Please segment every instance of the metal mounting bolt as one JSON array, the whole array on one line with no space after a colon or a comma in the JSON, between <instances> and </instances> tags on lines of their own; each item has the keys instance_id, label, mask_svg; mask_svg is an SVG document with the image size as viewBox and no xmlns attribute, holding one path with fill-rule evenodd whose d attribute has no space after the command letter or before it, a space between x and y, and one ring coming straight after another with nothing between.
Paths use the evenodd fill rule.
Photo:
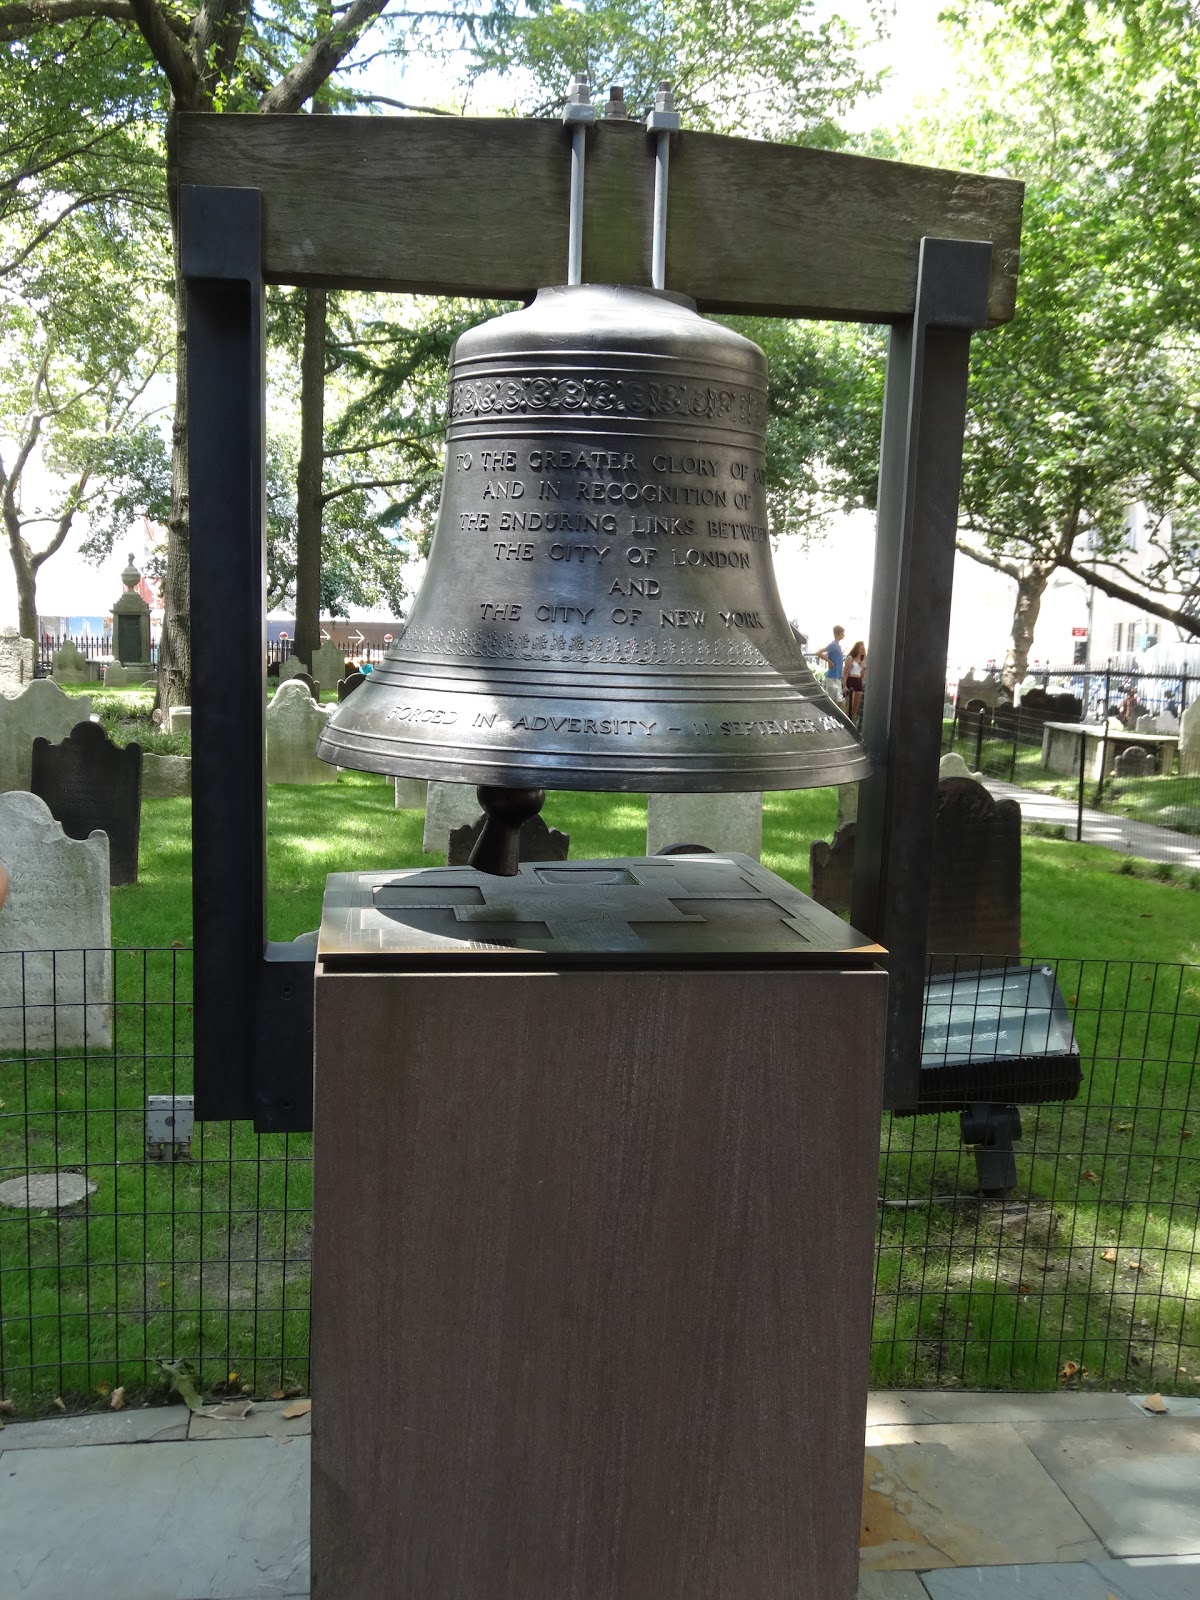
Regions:
<instances>
[{"instance_id":1,"label":"metal mounting bolt","mask_svg":"<svg viewBox=\"0 0 1200 1600\"><path fill-rule=\"evenodd\" d=\"M645 124L649 132L674 131L680 129L680 117L674 106L672 86L668 81L659 82L653 109L647 115Z\"/></svg>"},{"instance_id":2,"label":"metal mounting bolt","mask_svg":"<svg viewBox=\"0 0 1200 1600\"><path fill-rule=\"evenodd\" d=\"M627 118L627 108L625 103L623 86L611 85L609 91L609 98L603 109L603 118L611 120L622 120Z\"/></svg>"},{"instance_id":3,"label":"metal mounting bolt","mask_svg":"<svg viewBox=\"0 0 1200 1600\"><path fill-rule=\"evenodd\" d=\"M591 123L595 121L596 112L591 100L591 91L586 73L577 73L575 77L563 110L563 123Z\"/></svg>"}]
</instances>

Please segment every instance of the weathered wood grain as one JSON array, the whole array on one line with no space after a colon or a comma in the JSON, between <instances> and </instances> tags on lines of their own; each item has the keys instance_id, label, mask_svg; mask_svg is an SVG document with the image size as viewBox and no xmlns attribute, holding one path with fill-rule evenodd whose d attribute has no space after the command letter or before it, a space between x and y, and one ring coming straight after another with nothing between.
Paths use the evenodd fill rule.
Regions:
<instances>
[{"instance_id":1,"label":"weathered wood grain","mask_svg":"<svg viewBox=\"0 0 1200 1600\"><path fill-rule=\"evenodd\" d=\"M190 115L181 118L179 153L182 182L258 188L263 192L265 272L269 281L517 298L565 278L569 168L568 133L552 120ZM1000 323L1013 316L1023 188L1016 182L844 154L685 131L675 140L671 162L667 286L694 296L702 310L889 321L912 313L919 240L924 235L986 240L994 244L989 318ZM653 149L640 124L602 123L589 133L584 235L584 275L590 282L649 282Z\"/></svg>"},{"instance_id":2,"label":"weathered wood grain","mask_svg":"<svg viewBox=\"0 0 1200 1600\"><path fill-rule=\"evenodd\" d=\"M312 1544L314 1600L622 1600L685 1595L691 1600L853 1600L857 1583L885 978L879 971L468 973L442 976L329 972L317 965L315 1129Z\"/></svg>"}]
</instances>

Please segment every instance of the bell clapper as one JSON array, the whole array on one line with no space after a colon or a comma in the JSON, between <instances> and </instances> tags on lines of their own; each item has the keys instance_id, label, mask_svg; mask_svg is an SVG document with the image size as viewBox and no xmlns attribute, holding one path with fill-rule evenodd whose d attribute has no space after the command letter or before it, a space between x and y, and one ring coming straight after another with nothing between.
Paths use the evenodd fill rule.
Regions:
<instances>
[{"instance_id":1,"label":"bell clapper","mask_svg":"<svg viewBox=\"0 0 1200 1600\"><path fill-rule=\"evenodd\" d=\"M654 107L646 116L646 128L655 138L655 180L652 251L652 287L657 290L665 290L665 268L669 155L671 134L680 128L680 117L674 109L671 85L667 82L660 82Z\"/></svg>"},{"instance_id":2,"label":"bell clapper","mask_svg":"<svg viewBox=\"0 0 1200 1600\"><path fill-rule=\"evenodd\" d=\"M508 788L495 785L480 785L475 792L485 815L484 826L469 858L468 865L473 869L499 876L516 876L519 864L520 829L525 822L540 812L545 800L545 790L541 788Z\"/></svg>"}]
</instances>

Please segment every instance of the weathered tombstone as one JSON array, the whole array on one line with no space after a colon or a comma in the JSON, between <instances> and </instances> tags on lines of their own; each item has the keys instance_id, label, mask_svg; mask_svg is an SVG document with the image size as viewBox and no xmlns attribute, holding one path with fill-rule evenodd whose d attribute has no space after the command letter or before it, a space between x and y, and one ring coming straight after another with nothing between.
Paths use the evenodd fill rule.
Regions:
<instances>
[{"instance_id":1,"label":"weathered tombstone","mask_svg":"<svg viewBox=\"0 0 1200 1600\"><path fill-rule=\"evenodd\" d=\"M176 705L169 709L167 721L168 731L172 734L190 734L191 722L191 706Z\"/></svg>"},{"instance_id":2,"label":"weathered tombstone","mask_svg":"<svg viewBox=\"0 0 1200 1600\"><path fill-rule=\"evenodd\" d=\"M19 791L0 794L0 845L10 881L8 894L0 910L0 1050L38 1051L82 1047L109 1049L112 1041L111 979L112 975L108 840L101 831L82 841L69 838L39 796Z\"/></svg>"},{"instance_id":3,"label":"weathered tombstone","mask_svg":"<svg viewBox=\"0 0 1200 1600\"><path fill-rule=\"evenodd\" d=\"M466 823L473 823L483 814L474 786L433 781L427 784L427 792L422 847L424 853L446 858L449 847L449 837L452 830Z\"/></svg>"},{"instance_id":4,"label":"weathered tombstone","mask_svg":"<svg viewBox=\"0 0 1200 1600\"><path fill-rule=\"evenodd\" d=\"M981 782L955 777L939 781L933 857L927 948L934 957L934 971L963 966L965 957L989 958L1020 955L1021 858L1020 807L1014 800L995 801ZM815 840L810 847L811 897L842 916L849 913L853 872L855 824L847 824L837 830L832 844Z\"/></svg>"},{"instance_id":5,"label":"weathered tombstone","mask_svg":"<svg viewBox=\"0 0 1200 1600\"><path fill-rule=\"evenodd\" d=\"M301 674L307 675L307 670L302 659L294 655L289 655L280 662L278 675L281 683Z\"/></svg>"},{"instance_id":6,"label":"weathered tombstone","mask_svg":"<svg viewBox=\"0 0 1200 1600\"><path fill-rule=\"evenodd\" d=\"M312 785L337 782L336 767L318 758L315 752L317 740L326 723L326 713L316 704L304 682L284 681L279 687L266 710L266 775L268 783L282 783Z\"/></svg>"},{"instance_id":7,"label":"weathered tombstone","mask_svg":"<svg viewBox=\"0 0 1200 1600\"><path fill-rule=\"evenodd\" d=\"M1137 717L1135 724L1135 733L1154 733L1166 730L1160 730L1157 715L1148 714Z\"/></svg>"},{"instance_id":8,"label":"weathered tombstone","mask_svg":"<svg viewBox=\"0 0 1200 1600\"><path fill-rule=\"evenodd\" d=\"M1164 734L1174 734L1180 731L1180 719L1178 713L1169 708L1165 708L1158 713L1157 720L1157 731Z\"/></svg>"},{"instance_id":9,"label":"weathered tombstone","mask_svg":"<svg viewBox=\"0 0 1200 1600\"><path fill-rule=\"evenodd\" d=\"M53 653L51 667L51 677L54 682L60 684L79 684L91 681L91 669L88 659L74 642L68 639Z\"/></svg>"},{"instance_id":10,"label":"weathered tombstone","mask_svg":"<svg viewBox=\"0 0 1200 1600\"><path fill-rule=\"evenodd\" d=\"M1120 751L1113 761L1113 774L1119 778L1142 778L1154 772L1154 758L1148 751L1135 746L1130 746Z\"/></svg>"},{"instance_id":11,"label":"weathered tombstone","mask_svg":"<svg viewBox=\"0 0 1200 1600\"><path fill-rule=\"evenodd\" d=\"M394 780L395 792L395 809L424 809L426 805L426 797L427 785L425 780L396 776Z\"/></svg>"},{"instance_id":12,"label":"weathered tombstone","mask_svg":"<svg viewBox=\"0 0 1200 1600\"><path fill-rule=\"evenodd\" d=\"M155 682L156 674L154 667L148 664L132 664L125 667L119 663L110 663L104 668L103 681L105 688L115 688L138 687Z\"/></svg>"},{"instance_id":13,"label":"weathered tombstone","mask_svg":"<svg viewBox=\"0 0 1200 1600\"><path fill-rule=\"evenodd\" d=\"M0 793L16 790L28 790L30 785L33 739L40 736L56 744L66 737L77 724L88 721L91 715L91 700L86 696L69 696L57 685L48 679L38 679L28 684L16 696L0 696Z\"/></svg>"},{"instance_id":14,"label":"weathered tombstone","mask_svg":"<svg viewBox=\"0 0 1200 1600\"><path fill-rule=\"evenodd\" d=\"M822 840L813 840L810 845L810 893L813 899L838 915L849 916L852 895L856 822L849 821L837 826L832 843Z\"/></svg>"},{"instance_id":15,"label":"weathered tombstone","mask_svg":"<svg viewBox=\"0 0 1200 1600\"><path fill-rule=\"evenodd\" d=\"M570 837L557 829L550 829L540 815L524 821L519 832L519 861L524 862L554 862L568 860ZM485 819L481 814L474 823L464 824L452 830L449 837L447 860L448 866L462 866L468 864L471 852L483 829Z\"/></svg>"},{"instance_id":16,"label":"weathered tombstone","mask_svg":"<svg viewBox=\"0 0 1200 1600\"><path fill-rule=\"evenodd\" d=\"M53 745L43 737L34 738L32 755L31 792L42 798L69 838L83 841L99 829L108 835L110 880L113 887L137 882L140 821L142 749L137 743L122 748L115 745L101 725L91 721L77 725L63 742Z\"/></svg>"},{"instance_id":17,"label":"weathered tombstone","mask_svg":"<svg viewBox=\"0 0 1200 1600\"><path fill-rule=\"evenodd\" d=\"M9 627L0 632L0 694L11 694L17 692L34 678L35 645L33 641L26 639L14 628Z\"/></svg>"},{"instance_id":18,"label":"weathered tombstone","mask_svg":"<svg viewBox=\"0 0 1200 1600\"><path fill-rule=\"evenodd\" d=\"M972 671L959 681L956 691L955 702L960 711L969 705L972 700L978 700L987 710L994 710L1001 696L1001 685L998 677L990 673L983 678L977 678Z\"/></svg>"},{"instance_id":19,"label":"weathered tombstone","mask_svg":"<svg viewBox=\"0 0 1200 1600\"><path fill-rule=\"evenodd\" d=\"M326 640L313 654L311 662L311 674L319 684L328 685L337 684L346 673L346 657L343 649Z\"/></svg>"},{"instance_id":20,"label":"weathered tombstone","mask_svg":"<svg viewBox=\"0 0 1200 1600\"><path fill-rule=\"evenodd\" d=\"M114 653L120 666L150 670L150 628L149 605L138 592L141 576L134 563L132 552L122 576L124 591L113 604Z\"/></svg>"},{"instance_id":21,"label":"weathered tombstone","mask_svg":"<svg viewBox=\"0 0 1200 1600\"><path fill-rule=\"evenodd\" d=\"M678 842L702 843L718 853L738 852L760 859L762 839L762 796L760 792L733 792L713 794L649 794L647 806L647 855L654 855L665 847Z\"/></svg>"},{"instance_id":22,"label":"weathered tombstone","mask_svg":"<svg viewBox=\"0 0 1200 1600\"><path fill-rule=\"evenodd\" d=\"M840 827L846 822L855 821L857 817L859 794L859 783L854 783L839 785L837 791L838 805L836 827Z\"/></svg>"},{"instance_id":23,"label":"weathered tombstone","mask_svg":"<svg viewBox=\"0 0 1200 1600\"><path fill-rule=\"evenodd\" d=\"M939 765L939 779L954 778L967 778L981 781L981 774L972 772L962 756L958 752L952 751L942 756Z\"/></svg>"},{"instance_id":24,"label":"weathered tombstone","mask_svg":"<svg viewBox=\"0 0 1200 1600\"><path fill-rule=\"evenodd\" d=\"M152 754L147 752L143 754L142 771L142 799L174 798L187 797L191 791L191 759L185 756Z\"/></svg>"},{"instance_id":25,"label":"weathered tombstone","mask_svg":"<svg viewBox=\"0 0 1200 1600\"><path fill-rule=\"evenodd\" d=\"M366 680L367 675L357 670L338 680L338 686L337 691L339 704L343 701Z\"/></svg>"},{"instance_id":26,"label":"weathered tombstone","mask_svg":"<svg viewBox=\"0 0 1200 1600\"><path fill-rule=\"evenodd\" d=\"M1189 775L1200 773L1200 699L1197 699L1184 711L1180 719L1179 738L1179 761L1180 773Z\"/></svg>"},{"instance_id":27,"label":"weathered tombstone","mask_svg":"<svg viewBox=\"0 0 1200 1600\"><path fill-rule=\"evenodd\" d=\"M301 670L294 673L286 681L301 682L307 689L311 697L315 702L319 702L320 684L310 673Z\"/></svg>"}]
</instances>

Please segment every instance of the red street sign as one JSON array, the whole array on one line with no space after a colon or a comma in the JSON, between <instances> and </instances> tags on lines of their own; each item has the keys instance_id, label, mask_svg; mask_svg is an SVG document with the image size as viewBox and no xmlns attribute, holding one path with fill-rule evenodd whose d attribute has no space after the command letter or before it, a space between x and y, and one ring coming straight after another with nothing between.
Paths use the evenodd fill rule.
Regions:
<instances>
[{"instance_id":1,"label":"red street sign","mask_svg":"<svg viewBox=\"0 0 1200 1600\"><path fill-rule=\"evenodd\" d=\"M1088 635L1088 629L1085 627L1073 627L1071 633L1073 638L1081 638L1086 639Z\"/></svg>"}]
</instances>

